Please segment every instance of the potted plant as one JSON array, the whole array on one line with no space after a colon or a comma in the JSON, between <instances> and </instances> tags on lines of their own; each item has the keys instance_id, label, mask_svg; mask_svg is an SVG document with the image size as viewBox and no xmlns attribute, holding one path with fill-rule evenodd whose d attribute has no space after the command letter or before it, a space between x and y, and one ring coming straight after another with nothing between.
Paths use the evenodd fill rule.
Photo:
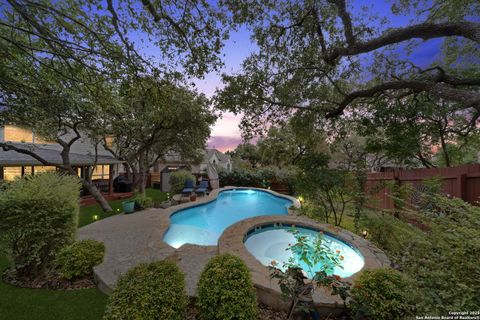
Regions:
<instances>
[{"instance_id":1,"label":"potted plant","mask_svg":"<svg viewBox=\"0 0 480 320\"><path fill-rule=\"evenodd\" d=\"M192 193L190 196L190 200L193 202L196 201L197 196L196 193Z\"/></svg>"},{"instance_id":2,"label":"potted plant","mask_svg":"<svg viewBox=\"0 0 480 320\"><path fill-rule=\"evenodd\" d=\"M123 201L122 204L123 212L126 214L133 213L135 209L135 200L133 199L131 200Z\"/></svg>"}]
</instances>

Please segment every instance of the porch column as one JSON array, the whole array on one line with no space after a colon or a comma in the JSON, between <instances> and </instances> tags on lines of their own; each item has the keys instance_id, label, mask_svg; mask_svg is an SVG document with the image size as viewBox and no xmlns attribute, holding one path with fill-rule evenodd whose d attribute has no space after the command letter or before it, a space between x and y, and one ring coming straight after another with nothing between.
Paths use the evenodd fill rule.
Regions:
<instances>
[{"instance_id":1,"label":"porch column","mask_svg":"<svg viewBox=\"0 0 480 320\"><path fill-rule=\"evenodd\" d=\"M114 167L111 163L109 166L109 193L111 196L114 192L113 187L113 177L115 172L114 171Z\"/></svg>"}]
</instances>

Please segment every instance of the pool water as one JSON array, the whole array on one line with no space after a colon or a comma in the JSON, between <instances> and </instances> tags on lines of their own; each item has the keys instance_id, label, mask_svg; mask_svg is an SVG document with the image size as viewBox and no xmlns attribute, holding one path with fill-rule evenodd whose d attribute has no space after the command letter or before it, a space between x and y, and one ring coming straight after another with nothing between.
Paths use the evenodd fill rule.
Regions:
<instances>
[{"instance_id":1,"label":"pool water","mask_svg":"<svg viewBox=\"0 0 480 320\"><path fill-rule=\"evenodd\" d=\"M225 229L238 221L257 216L272 215L288 215L288 207L292 206L292 201L283 197L279 197L267 192L257 190L245 189L234 189L220 192L218 196L214 201L201 205L189 208L176 212L170 217L171 223L169 228L165 235L163 240L171 246L177 248L187 243L201 245L217 245L218 240Z\"/></svg>"},{"instance_id":2,"label":"pool water","mask_svg":"<svg viewBox=\"0 0 480 320\"><path fill-rule=\"evenodd\" d=\"M269 266L273 261L277 262L276 266L284 271L283 265L293 255L291 251L286 249L291 245L296 244L296 239L290 231L291 226L282 226L280 227L268 227L259 229L248 236L245 242L246 249L264 265ZM328 235L324 234L323 238L327 245L334 251L339 250L344 259L342 262L343 269L338 267L334 268L334 274L343 278L348 277L361 270L364 265L364 258L355 250L347 244L338 239ZM313 241L318 235L318 231L300 227L295 228L301 235L305 235L309 240ZM303 262L295 261L308 274L309 278L313 278L315 271L319 271L319 266L315 267L311 271Z\"/></svg>"}]
</instances>

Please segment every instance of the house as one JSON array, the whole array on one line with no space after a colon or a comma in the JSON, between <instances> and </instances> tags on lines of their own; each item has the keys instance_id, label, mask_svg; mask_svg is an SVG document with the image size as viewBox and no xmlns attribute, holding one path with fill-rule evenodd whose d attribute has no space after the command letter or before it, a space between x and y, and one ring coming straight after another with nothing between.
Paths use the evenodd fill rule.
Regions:
<instances>
[{"instance_id":1,"label":"house","mask_svg":"<svg viewBox=\"0 0 480 320\"><path fill-rule=\"evenodd\" d=\"M86 175L89 169L93 168L92 180L100 191L111 194L112 180L119 172L123 162L118 160L108 151L103 148L100 144L96 145L88 137L82 137L72 145L70 154L69 154L71 165L76 168L78 175L82 177ZM0 128L0 142L9 142L15 146L26 148L33 151L41 157L51 163L61 165L62 161L61 152L62 148L58 143L47 141L35 134L31 129L10 125L6 125ZM10 181L16 178L25 175L58 170L56 165L46 166L39 161L29 155L10 150L5 152L0 146L0 180ZM86 191L82 191L82 196L87 196ZM68 141L68 132L64 137Z\"/></svg>"},{"instance_id":2,"label":"house","mask_svg":"<svg viewBox=\"0 0 480 320\"><path fill-rule=\"evenodd\" d=\"M178 154L172 153L165 156L164 159L160 160L155 164L150 173L149 185L160 188L162 191L166 192L170 191L169 177L172 172L183 169L191 172L197 179L201 178L209 180L212 188L218 187L218 171L221 170L232 171L232 164L230 156L223 153L216 149L207 149L203 151L203 159L201 163L197 164L192 163L181 158Z\"/></svg>"}]
</instances>

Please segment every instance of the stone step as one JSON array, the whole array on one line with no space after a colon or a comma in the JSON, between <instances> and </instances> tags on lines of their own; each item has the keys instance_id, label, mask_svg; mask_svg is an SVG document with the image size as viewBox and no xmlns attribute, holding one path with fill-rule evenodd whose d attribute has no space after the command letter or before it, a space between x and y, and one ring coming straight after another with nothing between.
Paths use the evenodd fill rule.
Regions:
<instances>
[{"instance_id":1,"label":"stone step","mask_svg":"<svg viewBox=\"0 0 480 320\"><path fill-rule=\"evenodd\" d=\"M198 281L205 266L212 257L218 254L218 246L202 246L187 244L179 248L172 254L165 259L167 260L174 261L179 267L185 275L186 291L187 295L192 297L196 296L196 290Z\"/></svg>"}]
</instances>

